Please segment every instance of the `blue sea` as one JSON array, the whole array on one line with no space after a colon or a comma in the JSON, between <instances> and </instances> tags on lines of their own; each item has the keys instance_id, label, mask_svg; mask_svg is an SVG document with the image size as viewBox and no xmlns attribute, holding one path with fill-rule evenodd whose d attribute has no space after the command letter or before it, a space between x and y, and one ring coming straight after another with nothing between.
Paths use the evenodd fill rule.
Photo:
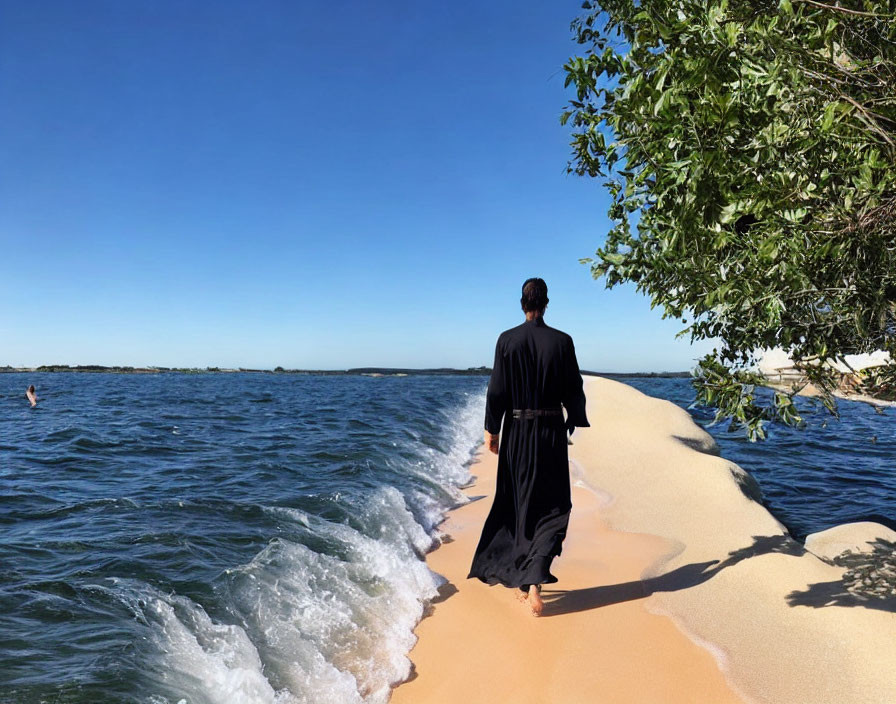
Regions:
<instances>
[{"instance_id":1,"label":"blue sea","mask_svg":"<svg viewBox=\"0 0 896 704\"><path fill-rule=\"evenodd\" d=\"M485 376L366 377L251 374L132 374L0 374L0 703L138 702L144 704L335 703L386 702L392 684L409 676L413 628L443 583L421 559L440 539L437 524L447 510L464 500L459 489L470 480L470 462L482 436ZM851 520L888 520L896 516L893 411L880 415L864 404L841 403L842 421L814 415L807 431L775 428L766 443L752 444L720 425L709 427L726 455L757 477L769 507L796 537ZM623 380L650 394L688 406L694 396L687 379L636 378ZM40 406L30 409L23 393L29 382L37 385ZM707 426L712 414L691 408L695 421Z\"/></svg>"}]
</instances>

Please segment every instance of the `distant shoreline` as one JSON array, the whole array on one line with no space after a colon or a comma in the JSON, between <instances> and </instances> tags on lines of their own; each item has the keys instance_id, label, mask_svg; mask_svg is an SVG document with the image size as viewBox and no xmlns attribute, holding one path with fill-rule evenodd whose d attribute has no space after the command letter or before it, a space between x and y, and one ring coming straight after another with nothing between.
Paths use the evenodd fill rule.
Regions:
<instances>
[{"instance_id":1,"label":"distant shoreline","mask_svg":"<svg viewBox=\"0 0 896 704\"><path fill-rule=\"evenodd\" d=\"M44 365L36 367L0 367L0 373L104 373L127 374L163 374L167 373L206 374L243 373L308 375L319 376L395 376L428 375L463 376L488 376L492 370L487 367L477 367L464 369L446 368L428 368L424 369L402 368L365 367L340 370L287 369L280 367L273 369L231 368L210 367L200 368L143 367L88 365ZM582 375L615 378L649 377L664 378L688 378L692 373L685 371L639 372L602 372L582 370Z\"/></svg>"}]
</instances>

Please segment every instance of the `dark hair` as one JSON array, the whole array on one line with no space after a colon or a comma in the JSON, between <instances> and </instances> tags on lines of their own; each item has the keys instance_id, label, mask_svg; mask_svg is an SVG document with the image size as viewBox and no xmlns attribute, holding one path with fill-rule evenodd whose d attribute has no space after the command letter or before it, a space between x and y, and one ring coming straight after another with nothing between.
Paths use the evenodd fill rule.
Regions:
<instances>
[{"instance_id":1,"label":"dark hair","mask_svg":"<svg viewBox=\"0 0 896 704\"><path fill-rule=\"evenodd\" d=\"M35 390L35 389L34 385L30 385L28 389L29 392L34 392Z\"/></svg>"},{"instance_id":2,"label":"dark hair","mask_svg":"<svg viewBox=\"0 0 896 704\"><path fill-rule=\"evenodd\" d=\"M547 294L548 290L545 281L540 278L529 278L523 283L522 290L521 305L525 312L537 311L541 313L543 312L549 301Z\"/></svg>"}]
</instances>

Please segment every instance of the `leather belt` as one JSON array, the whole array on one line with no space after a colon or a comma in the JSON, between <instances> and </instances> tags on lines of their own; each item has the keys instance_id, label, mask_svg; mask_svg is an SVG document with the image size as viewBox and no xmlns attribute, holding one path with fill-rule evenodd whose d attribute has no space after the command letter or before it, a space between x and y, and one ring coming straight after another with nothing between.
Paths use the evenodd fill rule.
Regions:
<instances>
[{"instance_id":1,"label":"leather belt","mask_svg":"<svg viewBox=\"0 0 896 704\"><path fill-rule=\"evenodd\" d=\"M532 419L536 417L549 416L562 416L563 412L561 408L547 408L543 409L513 409L512 413L513 418Z\"/></svg>"}]
</instances>

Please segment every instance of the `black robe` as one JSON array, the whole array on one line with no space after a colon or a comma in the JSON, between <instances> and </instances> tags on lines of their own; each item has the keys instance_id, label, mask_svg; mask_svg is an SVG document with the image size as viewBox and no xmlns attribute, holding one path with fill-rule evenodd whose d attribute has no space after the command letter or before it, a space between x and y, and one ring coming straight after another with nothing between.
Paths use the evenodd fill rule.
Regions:
<instances>
[{"instance_id":1,"label":"black robe","mask_svg":"<svg viewBox=\"0 0 896 704\"><path fill-rule=\"evenodd\" d=\"M485 523L468 578L476 577L487 583L514 587L557 582L550 572L551 561L560 554L571 510L567 431L589 426L585 412L585 397L572 339L569 335L546 325L542 318L536 318L504 332L499 336L487 394L485 429L495 435L502 429L494 501ZM565 407L566 421L562 415L513 418L513 409L549 409Z\"/></svg>"}]
</instances>

